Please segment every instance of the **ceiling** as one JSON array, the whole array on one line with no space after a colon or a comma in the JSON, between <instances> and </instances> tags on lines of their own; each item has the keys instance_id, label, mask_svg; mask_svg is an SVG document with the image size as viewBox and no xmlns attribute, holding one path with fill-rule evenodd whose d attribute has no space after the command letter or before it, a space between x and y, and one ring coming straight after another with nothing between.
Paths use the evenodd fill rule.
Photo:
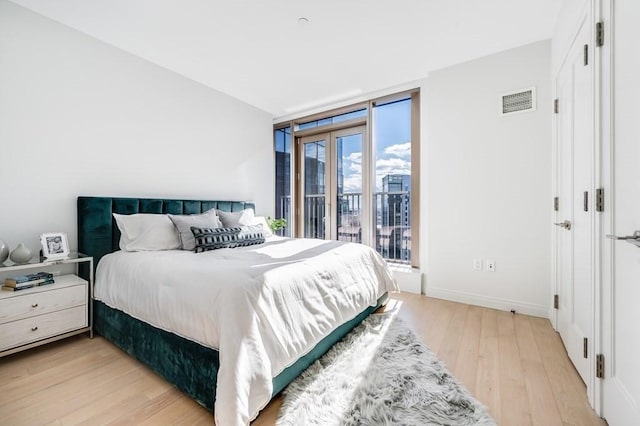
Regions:
<instances>
[{"instance_id":1,"label":"ceiling","mask_svg":"<svg viewBox=\"0 0 640 426\"><path fill-rule=\"evenodd\" d=\"M551 37L562 0L163 0L12 0L16 3L114 46L269 112L275 117L294 114L424 78L430 71ZM307 24L299 23L300 16L309 19Z\"/></svg>"}]
</instances>

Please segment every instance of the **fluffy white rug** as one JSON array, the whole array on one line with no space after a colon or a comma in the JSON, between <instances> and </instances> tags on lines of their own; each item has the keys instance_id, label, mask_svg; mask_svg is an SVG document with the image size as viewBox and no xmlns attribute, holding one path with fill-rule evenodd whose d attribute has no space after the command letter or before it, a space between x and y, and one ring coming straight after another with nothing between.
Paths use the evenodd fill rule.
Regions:
<instances>
[{"instance_id":1,"label":"fluffy white rug","mask_svg":"<svg viewBox=\"0 0 640 426\"><path fill-rule=\"evenodd\" d=\"M440 361L403 322L392 314L371 315L319 360L314 363L285 389L277 425L402 425L496 425L484 408L451 375Z\"/></svg>"}]
</instances>

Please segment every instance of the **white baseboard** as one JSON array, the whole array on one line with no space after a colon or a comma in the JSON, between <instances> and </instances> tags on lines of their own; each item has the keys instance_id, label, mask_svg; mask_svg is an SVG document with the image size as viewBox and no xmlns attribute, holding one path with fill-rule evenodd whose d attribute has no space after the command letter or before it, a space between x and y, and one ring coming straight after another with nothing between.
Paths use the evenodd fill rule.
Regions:
<instances>
[{"instance_id":1,"label":"white baseboard","mask_svg":"<svg viewBox=\"0 0 640 426\"><path fill-rule=\"evenodd\" d=\"M548 306L525 303L511 300L491 297L452 290L432 288L427 287L426 292L427 296L456 302L496 309L506 311L514 310L518 313L544 318L548 318L549 310Z\"/></svg>"},{"instance_id":2,"label":"white baseboard","mask_svg":"<svg viewBox=\"0 0 640 426\"><path fill-rule=\"evenodd\" d=\"M557 331L558 331L556 322L557 320L556 315L555 315L557 311L552 307L549 307L548 310L548 315L547 317L550 321L553 329Z\"/></svg>"},{"instance_id":3,"label":"white baseboard","mask_svg":"<svg viewBox=\"0 0 640 426\"><path fill-rule=\"evenodd\" d=\"M408 292L417 294L421 294L422 278L422 274L419 269L411 267L407 265L390 265L390 267L401 291L404 292Z\"/></svg>"}]
</instances>

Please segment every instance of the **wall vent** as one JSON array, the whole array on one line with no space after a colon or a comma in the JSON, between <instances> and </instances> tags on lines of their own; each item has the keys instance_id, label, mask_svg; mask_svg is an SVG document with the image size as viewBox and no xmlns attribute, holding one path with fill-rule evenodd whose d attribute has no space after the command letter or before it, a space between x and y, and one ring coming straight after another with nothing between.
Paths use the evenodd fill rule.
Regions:
<instances>
[{"instance_id":1,"label":"wall vent","mask_svg":"<svg viewBox=\"0 0 640 426\"><path fill-rule=\"evenodd\" d=\"M536 110L536 94L535 87L530 87L532 88L523 89L503 94L500 101L500 115L507 115L516 113L532 111Z\"/></svg>"}]
</instances>

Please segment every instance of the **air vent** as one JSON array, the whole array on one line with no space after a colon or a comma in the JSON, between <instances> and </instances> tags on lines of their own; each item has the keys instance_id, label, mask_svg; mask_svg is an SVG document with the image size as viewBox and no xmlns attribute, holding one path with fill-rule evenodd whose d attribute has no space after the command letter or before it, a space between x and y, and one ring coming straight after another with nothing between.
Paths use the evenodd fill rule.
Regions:
<instances>
[{"instance_id":1,"label":"air vent","mask_svg":"<svg viewBox=\"0 0 640 426\"><path fill-rule=\"evenodd\" d=\"M524 89L502 95L500 109L502 115L512 114L521 112L534 111L536 108L536 98L535 87Z\"/></svg>"}]
</instances>

